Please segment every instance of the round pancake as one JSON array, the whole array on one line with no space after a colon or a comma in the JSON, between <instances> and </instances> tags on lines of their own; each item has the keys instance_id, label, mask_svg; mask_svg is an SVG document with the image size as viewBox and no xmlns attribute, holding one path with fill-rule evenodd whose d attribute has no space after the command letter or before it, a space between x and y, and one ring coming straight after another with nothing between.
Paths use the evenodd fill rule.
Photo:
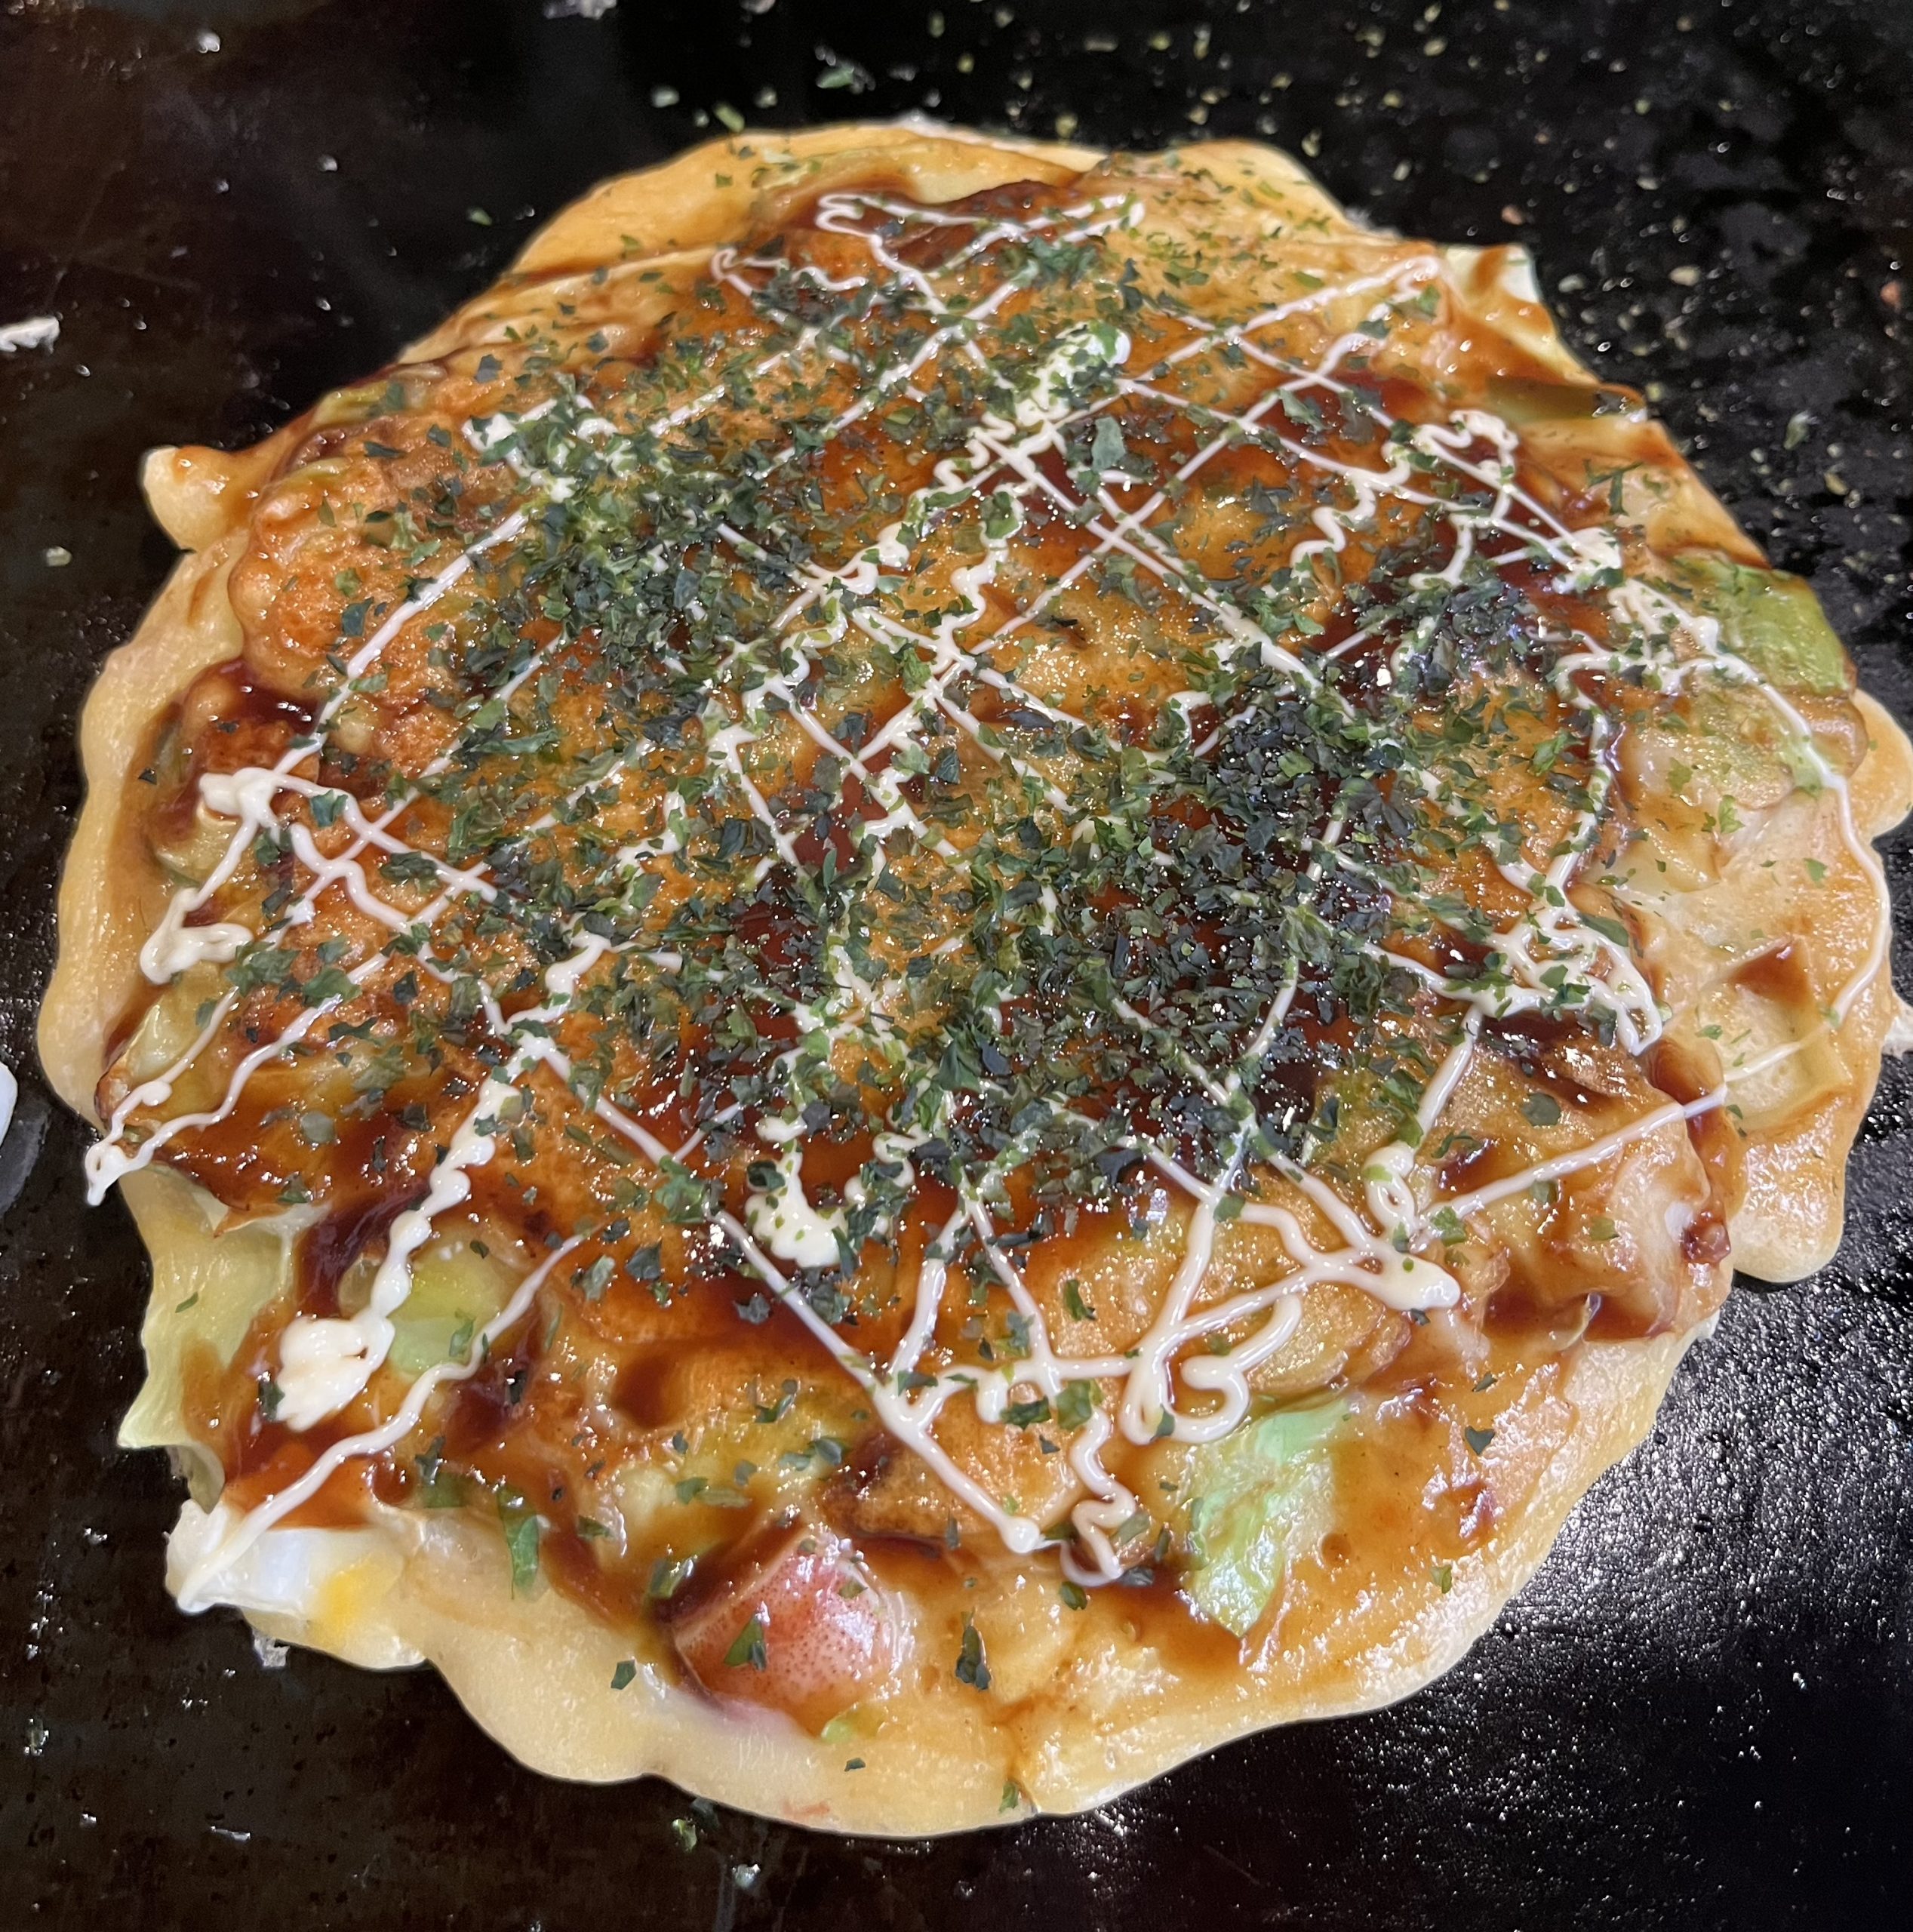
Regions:
<instances>
[{"instance_id":1,"label":"round pancake","mask_svg":"<svg viewBox=\"0 0 1913 1932\"><path fill-rule=\"evenodd\" d=\"M1389 1702L1448 1668L1520 1586L1595 1476L1643 1437L1683 1348L1712 1324L1733 1264L1790 1279L1838 1244L1844 1163L1895 1016L1874 836L1907 808L1908 755L1797 582L1773 573L1635 402L1567 354L1514 250L1436 250L1357 228L1284 156L1232 143L1130 157L884 126L737 138L599 188L534 238L515 270L386 371L245 453L155 451L146 485L186 556L91 697L82 731L90 793L66 872L42 1051L61 1092L108 1127L94 1179L121 1183L155 1257L146 1386L123 1439L175 1450L194 1483L168 1567L184 1604L235 1602L260 1629L377 1667L429 1660L508 1749L557 1776L665 1775L710 1798L835 1829L924 1833L1093 1804L1243 1731ZM421 1057L383 1086L378 1055L404 1040Z\"/></svg>"}]
</instances>

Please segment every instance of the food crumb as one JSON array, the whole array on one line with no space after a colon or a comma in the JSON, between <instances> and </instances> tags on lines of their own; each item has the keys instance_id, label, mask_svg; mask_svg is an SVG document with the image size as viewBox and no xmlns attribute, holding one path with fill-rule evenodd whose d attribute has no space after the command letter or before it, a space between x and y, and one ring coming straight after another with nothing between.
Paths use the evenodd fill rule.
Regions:
<instances>
[{"instance_id":1,"label":"food crumb","mask_svg":"<svg viewBox=\"0 0 1913 1932\"><path fill-rule=\"evenodd\" d=\"M70 564L72 560L71 551L63 546L54 545L48 547L43 552L43 560L47 567L51 568L62 568Z\"/></svg>"},{"instance_id":2,"label":"food crumb","mask_svg":"<svg viewBox=\"0 0 1913 1932\"><path fill-rule=\"evenodd\" d=\"M11 354L17 350L38 347L50 347L57 340L60 326L57 316L46 315L26 318L17 322L0 326L0 354Z\"/></svg>"}]
</instances>

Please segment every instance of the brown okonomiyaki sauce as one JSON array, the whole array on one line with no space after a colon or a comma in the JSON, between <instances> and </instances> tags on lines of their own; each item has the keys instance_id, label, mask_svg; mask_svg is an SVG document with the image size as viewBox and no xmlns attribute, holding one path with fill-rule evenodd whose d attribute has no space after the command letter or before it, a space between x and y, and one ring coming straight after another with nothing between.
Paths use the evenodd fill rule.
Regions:
<instances>
[{"instance_id":1,"label":"brown okonomiyaki sauce","mask_svg":"<svg viewBox=\"0 0 1913 1932\"><path fill-rule=\"evenodd\" d=\"M878 183L823 195L674 288L664 321L621 321L656 291L604 270L535 328L380 377L315 411L261 500L232 589L246 646L183 695L131 805L155 852L183 852L260 770L309 779L178 928L183 954L224 922L264 937L194 958L232 990L215 1069L287 1039L159 1154L241 1219L295 1216L291 1294L262 1309L229 1364L195 1352L186 1407L243 1511L396 1412L408 1383L383 1356L319 1413L283 1337L383 1334L395 1242L444 1275L450 1377L400 1443L346 1463L280 1521L337 1524L379 1505L497 1519L521 1589L557 1589L707 1688L818 1718L810 1679L784 1694L747 1614L816 1574L843 1600L906 1602L915 1648L843 1611L815 1644L946 1676L983 1583L1042 1565L1069 1649L1127 1634L1182 1674L1281 1672L1389 1580L1425 1576L1435 1593L1526 1500L1574 1424L1565 1364L1580 1340L1690 1327L1722 1295L1738 1146L1704 1054L1662 1038L1609 879L1635 829L1617 750L1630 726L1685 701L1641 666L1608 598L1625 574L1591 545L1610 499L1537 462L1518 432L1635 411L1631 392L1573 383L1493 328L1447 328L1439 286L1413 264L1327 325L1306 274L1275 348L1204 315L1203 235L1135 272L1119 176L1010 185L933 209ZM1317 1416L1332 1508L1296 1517L1266 1601L1228 1629L1198 1577L1231 1475L1202 1426L1240 1394L1249 1417ZM1672 1186L1678 1266L1636 1254L1614 1174L1639 1124ZM1435 1189L1416 1227L1344 1229L1419 1163ZM1785 946L1742 969L1750 992L1798 1005L1812 986ZM1522 1001L1494 1011L1511 929L1548 919ZM1256 1353L1295 1269L1309 1272L1291 1341ZM1179 1294L1187 1330L1165 1351L1158 1315Z\"/></svg>"}]
</instances>

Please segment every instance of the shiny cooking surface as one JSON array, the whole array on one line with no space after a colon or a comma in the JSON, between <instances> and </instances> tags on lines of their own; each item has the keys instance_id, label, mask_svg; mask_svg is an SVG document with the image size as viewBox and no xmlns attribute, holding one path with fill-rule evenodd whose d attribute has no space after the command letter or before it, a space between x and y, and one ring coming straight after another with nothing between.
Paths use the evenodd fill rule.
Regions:
<instances>
[{"instance_id":1,"label":"shiny cooking surface","mask_svg":"<svg viewBox=\"0 0 1913 1932\"><path fill-rule=\"evenodd\" d=\"M1306 155L1342 197L1407 231L1529 243L1570 338L1601 372L1645 387L1729 505L1780 563L1811 576L1874 691L1907 717L1908 365L1899 303L1913 206L1913 26L1875 7L1633 8L1255 6L976 5L862 10L724 0L545 20L538 5L174 7L145 5L0 18L0 323L57 313L60 342L0 359L0 795L11 943L0 952L0 1054L23 1075L21 1112L0 1154L0 1478L10 1531L0 1563L0 1840L20 1922L172 1925L210 1907L244 1924L838 1925L850 1907L877 1925L1125 1923L1191 1908L1247 1924L1846 1924L1878 1913L1903 1858L1913 1706L1905 1666L1912 1549L1911 1078L1893 1067L1855 1159L1847 1247L1816 1282L1730 1302L1718 1338L1690 1358L1652 1441L1585 1503L1541 1575L1460 1671L1392 1713L1234 1746L1094 1817L918 1847L848 1844L707 1811L657 1784L582 1792L532 1779L476 1734L426 1673L377 1679L304 1655L265 1671L236 1618L180 1619L161 1592L159 1544L177 1492L162 1465L111 1446L134 1383L144 1263L122 1210L80 1207L80 1127L50 1105L32 1069L30 1009L50 957L50 900L75 798L72 724L93 666L128 632L168 560L131 487L138 451L162 440L248 441L390 352L497 272L534 222L604 174L660 158L737 112L760 125L925 106L959 119L1142 146L1186 132L1265 134ZM1887 866L1907 889L1905 835Z\"/></svg>"}]
</instances>

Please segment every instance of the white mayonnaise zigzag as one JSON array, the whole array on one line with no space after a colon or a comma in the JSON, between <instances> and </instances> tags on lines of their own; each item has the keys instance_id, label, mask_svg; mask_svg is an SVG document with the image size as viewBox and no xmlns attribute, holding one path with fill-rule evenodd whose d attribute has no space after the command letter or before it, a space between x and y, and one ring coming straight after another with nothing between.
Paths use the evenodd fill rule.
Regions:
<instances>
[{"instance_id":1,"label":"white mayonnaise zigzag","mask_svg":"<svg viewBox=\"0 0 1913 1932\"><path fill-rule=\"evenodd\" d=\"M1256 339L1292 318L1373 296L1383 314L1443 272L1438 258L1420 256L1219 325L1189 318L1192 339L1149 368L1131 371L1133 345L1106 324L1073 327L1028 365L1004 414L986 410L875 543L835 569L811 563L769 635L739 645L734 666L752 681L734 692L712 688L703 747L712 767L767 831L773 855L758 869L798 863L794 841L752 779L748 752L773 711L863 783L881 814L858 835L879 850L899 830L951 864L961 854L912 805L896 775L932 713L1067 811L1069 801L950 694L961 679L1015 691L1019 700L1060 723L1078 723L991 663L992 651L1038 618L1103 558L1124 558L1215 626L1219 657L1249 649L1268 667L1346 706L1294 639L1273 634L1182 558L1154 528L1173 485L1124 508L1116 493L1135 488L1112 469L1086 501L1065 490L1042 460L1064 450L1063 432L1127 397L1184 411L1212 432L1173 473L1175 487L1228 448L1250 442L1333 475L1350 498L1346 510L1318 505L1286 567L1297 574L1331 565L1389 498L1435 512L1453 533L1449 563L1432 578L1458 585L1471 562L1544 559L1564 588L1603 588L1617 624L1678 633L1693 654L1671 663L1670 677L1697 666L1755 685L1838 801L1842 835L1884 904L1878 863L1855 826L1844 783L1786 697L1719 645L1718 626L1622 574L1612 537L1564 525L1517 483L1515 432L1478 409L1406 430L1406 447L1386 468L1341 463L1281 432L1277 406L1313 386L1345 394L1337 371L1373 338L1360 331L1298 368ZM866 1394L876 1417L1006 1545L1027 1553L1048 1533L1001 1503L940 1444L936 1425L960 1398L993 1423L1020 1393L1056 1401L1072 1383L1119 1383L1121 1393L1076 1435L1069 1456L1075 1542L1061 1553L1069 1576L1084 1584L1108 1583L1124 1572L1112 1539L1138 1510L1136 1497L1104 1468L1101 1452L1116 1435L1134 1444L1226 1435L1247 1413L1253 1375L1294 1334L1305 1290L1318 1282L1358 1288L1397 1309L1426 1311L1455 1305L1456 1278L1432 1256L1436 1215L1467 1215L1727 1102L1732 1082L1491 1185L1441 1200L1413 1183L1414 1152L1404 1140L1373 1155L1358 1211L1321 1177L1292 1161L1275 1163L1281 1177L1333 1232L1319 1247L1292 1208L1231 1196L1259 1123L1246 1094L1299 985L1294 964L1237 1064L1204 1067L1126 1001L1113 1009L1129 1024L1159 1035L1163 1051L1238 1124L1222 1171L1213 1181L1157 1150L1150 1159L1188 1197L1183 1259L1146 1334L1119 1355L1058 1353L1041 1309L998 1241L985 1193L967 1190L916 1272L906 1330L887 1361L864 1355L798 1293L786 1269L827 1268L838 1260L845 1215L817 1208L804 1184L801 1055L780 1063L790 1104L758 1122L772 1178L713 1220L770 1291ZM281 800L308 801L327 789L299 770L403 626L527 528L538 502L563 503L589 466L629 475L630 439L601 415L555 418L534 463L521 432L555 411L495 414L467 426L476 451L508 464L531 493L515 510L394 610L352 657L312 731L274 764L202 780L206 808L235 822L226 850L205 881L177 892L141 955L149 979L162 984L193 964L227 963L260 936L232 921L188 924L229 880L262 832L284 835L306 884L282 923L305 921L318 896L336 888L359 912L396 934L426 927L454 899L494 891L481 866L460 868L432 857L443 891L421 914L380 898L359 859L413 851L390 829L450 751L375 817L349 798L343 807L348 842L328 855ZM1555 694L1580 718L1597 779L1594 801L1544 866L1496 860L1501 877L1530 903L1493 937L1505 982L1490 989L1375 949L1463 1011L1459 1036L1432 1078L1416 1114L1426 1140L1467 1072L1484 1020L1533 1009L1565 967L1587 981L1632 1054L1659 1038L1663 1020L1629 949L1590 924L1571 897L1577 868L1600 828L1613 728L1596 694L1621 654L1590 645L1559 660ZM488 992L487 1013L507 1055L482 1085L420 1198L392 1223L364 1309L350 1318L298 1317L278 1339L281 1419L295 1430L318 1423L360 1395L384 1361L411 1265L441 1217L463 1201L535 1069L571 1075L552 1033L586 975L607 955L633 948L567 926L574 950L544 971L537 1004L507 1020ZM922 401L916 378L946 349L981 360L979 340L1023 284L1016 275L960 309L946 303L937 282L995 245L1039 233L1077 242L1135 224L1140 205L1121 195L1023 221L944 213L853 192L825 195L817 226L866 248L870 275L832 276L805 268L826 292L870 288L914 304L929 325L919 346L866 378L863 393L833 420L838 434L893 398ZM330 1444L310 1471L232 1522L198 1558L180 1599L188 1609L208 1601L219 1573L348 1461L402 1440L441 1385L464 1379L573 1244L553 1251L521 1283L463 1361L435 1366L378 1427ZM218 1109L163 1121L130 1145L132 1115L160 1106L219 1034L233 995L167 1071L134 1088L88 1160L95 1199L171 1140L226 1118L254 1072L301 1041L336 1001L306 1011L240 1060ZM850 626L890 648L913 648L927 672L902 707L854 749L841 742L799 698L815 660ZM949 1244L966 1228L1026 1326L1029 1352L1012 1364L920 1372L943 1312ZM909 568L935 515L1000 482L1013 519L950 576L955 601L931 628L913 629L875 606L880 577ZM1093 547L987 635L975 636L986 593L1030 506L1044 502L1077 520ZM881 1042L892 1023L839 937L826 946L829 990L793 1011L799 1039ZM1279 1279L1204 1300L1225 1201L1245 1223L1275 1229L1291 1265ZM1179 396L1167 380L1178 365L1221 346L1281 378L1238 416ZM937 270L908 263L888 245L881 222L971 228L974 235ZM712 277L776 320L792 321L755 278L788 266L764 257L715 251ZM650 1161L683 1158L617 1106L599 1097L593 1110ZM663 830L620 852L633 872L677 850L681 801L666 801ZM1482 486L1489 500L1461 503L1422 487L1409 455ZM941 1123L934 1112L879 1146L906 1174ZM842 359L813 327L755 367ZM661 437L724 398L715 386L634 432ZM1877 973L1884 957L1884 918L1867 960L1831 1004L1837 1019ZM1340 851L1338 817L1318 841L1308 878L1358 863ZM497 695L506 700L558 645L534 655ZM363 986L386 962L377 951L346 976ZM1736 1079L1801 1050L1801 1041L1764 1057ZM725 525L727 541L748 557L752 540Z\"/></svg>"}]
</instances>

